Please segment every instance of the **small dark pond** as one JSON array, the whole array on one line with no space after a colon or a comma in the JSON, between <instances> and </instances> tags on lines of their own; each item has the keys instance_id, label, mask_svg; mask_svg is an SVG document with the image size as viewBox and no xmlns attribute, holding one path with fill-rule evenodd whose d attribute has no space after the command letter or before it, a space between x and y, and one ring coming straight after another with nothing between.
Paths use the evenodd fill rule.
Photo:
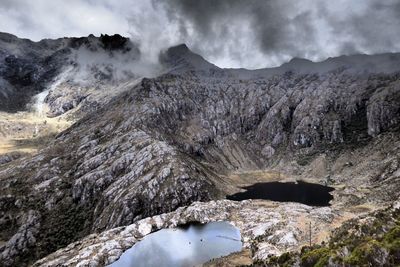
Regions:
<instances>
[{"instance_id":1,"label":"small dark pond","mask_svg":"<svg viewBox=\"0 0 400 267\"><path fill-rule=\"evenodd\" d=\"M131 248L124 252L118 260L108 266L117 267L139 267L143 266L150 267L169 266L178 267L195 266L206 262L212 259L228 255L235 252L241 251L242 247L241 236L239 229L226 222L214 222L206 224L193 224L178 228L172 229L164 229L148 235L141 241L137 243Z\"/></svg>"},{"instance_id":2,"label":"small dark pond","mask_svg":"<svg viewBox=\"0 0 400 267\"><path fill-rule=\"evenodd\" d=\"M239 201L249 199L263 199L282 202L297 202L312 206L330 206L329 201L333 199L333 197L329 192L333 191L334 188L317 184L303 182L301 181L296 183L292 182L285 183L281 182L258 183L244 188L246 191L227 196L227 199Z\"/></svg>"}]
</instances>

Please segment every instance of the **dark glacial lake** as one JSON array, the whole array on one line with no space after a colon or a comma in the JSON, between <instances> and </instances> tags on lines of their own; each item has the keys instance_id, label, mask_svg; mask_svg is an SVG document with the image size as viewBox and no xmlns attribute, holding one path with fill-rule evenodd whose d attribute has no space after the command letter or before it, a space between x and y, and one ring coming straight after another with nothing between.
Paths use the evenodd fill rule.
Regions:
<instances>
[{"instance_id":1,"label":"dark glacial lake","mask_svg":"<svg viewBox=\"0 0 400 267\"><path fill-rule=\"evenodd\" d=\"M164 266L169 267L183 267L199 265L215 258L228 255L235 252L241 251L242 247L241 236L239 229L226 222L214 222L206 224L195 224L173 229L164 229L148 235L141 241L135 244L134 246L123 253L119 260L108 266L115 267L154 267L159 267Z\"/></svg>"},{"instance_id":2,"label":"dark glacial lake","mask_svg":"<svg viewBox=\"0 0 400 267\"><path fill-rule=\"evenodd\" d=\"M283 202L297 202L312 206L330 206L329 202L334 198L330 193L335 188L316 184L299 181L298 183L290 182L285 183L281 182L258 183L244 188L246 191L227 196L227 199L239 201L249 199L262 199Z\"/></svg>"}]
</instances>

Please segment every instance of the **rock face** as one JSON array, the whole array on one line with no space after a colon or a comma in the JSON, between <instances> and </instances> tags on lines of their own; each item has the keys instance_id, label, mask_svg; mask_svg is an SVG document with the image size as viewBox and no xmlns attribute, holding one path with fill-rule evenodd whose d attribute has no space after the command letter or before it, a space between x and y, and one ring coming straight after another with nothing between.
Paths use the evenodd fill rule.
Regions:
<instances>
[{"instance_id":1,"label":"rock face","mask_svg":"<svg viewBox=\"0 0 400 267\"><path fill-rule=\"evenodd\" d=\"M314 208L300 204L290 204L277 205L271 202L269 206L261 205L256 202L248 201L236 202L223 200L204 203L197 202L187 207L180 208L173 212L147 218L125 227L120 227L98 234L91 235L84 239L68 246L35 263L33 266L104 266L113 262L126 250L142 239L145 235L163 228L170 228L193 222L199 222L204 223L216 221L228 221L240 229L244 247L253 250L255 260L261 260L273 255L278 255L287 250L293 250L307 242L308 234L306 222L311 222L316 225L315 232L331 223L335 212L328 208ZM298 223L304 219L303 225ZM309 215L302 218L305 214Z\"/></svg>"},{"instance_id":2,"label":"rock face","mask_svg":"<svg viewBox=\"0 0 400 267\"><path fill-rule=\"evenodd\" d=\"M33 157L18 159L0 166L1 195L0 218L0 260L8 265L21 265L28 264L90 234L109 229L134 223L143 218L172 211L195 201L206 201L222 198L235 188L226 178L232 171L253 170L275 167L299 175L307 175L307 166L318 166L318 172L328 177L317 177L331 183L345 185L340 197L343 205L360 204L370 201L385 202L399 197L399 146L400 54L342 57L317 63L300 60L294 60L278 68L252 71L219 69L182 45L168 50L159 57L167 72L155 78L143 78L137 82L135 74L123 76L124 83L115 83L102 63L112 53L113 67L124 56L135 61L136 52L123 37L84 38L63 40L69 47L68 57L79 64L61 73L46 99L52 115L58 115L81 103L80 110L84 116ZM99 93L87 94L97 81L106 81ZM117 88L99 106L97 101L113 87ZM290 243L298 233L291 236L280 236L278 241L282 238ZM324 159L315 160L316 156L325 153ZM123 246L132 245L139 235ZM302 207L301 213L309 211L310 207ZM265 251L272 249L265 244ZM54 41L41 41L46 44Z\"/></svg>"}]
</instances>

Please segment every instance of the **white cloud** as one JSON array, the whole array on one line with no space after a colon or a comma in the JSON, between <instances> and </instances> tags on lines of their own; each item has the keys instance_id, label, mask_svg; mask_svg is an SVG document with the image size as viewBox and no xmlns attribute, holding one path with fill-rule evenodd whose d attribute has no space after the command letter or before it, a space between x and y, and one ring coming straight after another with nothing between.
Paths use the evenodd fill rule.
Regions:
<instances>
[{"instance_id":1,"label":"white cloud","mask_svg":"<svg viewBox=\"0 0 400 267\"><path fill-rule=\"evenodd\" d=\"M15 34L20 37L28 38L37 41L44 38L56 38L66 36L86 36L92 33L98 35L101 33L118 33L128 35L129 26L126 17L119 15L105 5L105 1L100 1L94 5L87 1L73 0L63 1L65 0L37 0L33 1L25 0L16 0L14 1L6 1L0 5L0 30Z\"/></svg>"},{"instance_id":2,"label":"white cloud","mask_svg":"<svg viewBox=\"0 0 400 267\"><path fill-rule=\"evenodd\" d=\"M103 33L112 34L117 33L129 37L140 45L142 53L154 61L157 57L159 50L183 42L210 61L222 67L240 67L255 68L279 65L293 57L303 57L313 60L320 60L341 54L395 52L400 51L400 4L398 0L340 0L336 1L314 0L277 0L273 1L255 0L250 1L242 0L86 0L0 0L0 31L8 32L18 36L38 40L45 38L56 38L66 36L86 36L92 33L96 35ZM215 5L219 5L220 9L216 9Z\"/></svg>"}]
</instances>

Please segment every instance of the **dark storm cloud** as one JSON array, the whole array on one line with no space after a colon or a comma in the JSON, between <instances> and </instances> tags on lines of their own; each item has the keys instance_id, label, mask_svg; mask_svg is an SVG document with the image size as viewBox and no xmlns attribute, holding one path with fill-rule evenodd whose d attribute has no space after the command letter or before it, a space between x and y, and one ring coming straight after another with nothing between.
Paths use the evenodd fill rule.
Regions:
<instances>
[{"instance_id":1,"label":"dark storm cloud","mask_svg":"<svg viewBox=\"0 0 400 267\"><path fill-rule=\"evenodd\" d=\"M332 30L332 34L339 37L347 36L351 36L351 39L342 43L338 40L340 54L347 54L358 53L362 51L369 53L379 53L393 51L398 51L399 47L400 23L400 1L392 1L390 0L385 2L381 1L367 1L365 7L359 12L350 12L344 16L339 16L335 13L330 12L327 6L319 2L319 13L326 14L326 19Z\"/></svg>"},{"instance_id":2,"label":"dark storm cloud","mask_svg":"<svg viewBox=\"0 0 400 267\"><path fill-rule=\"evenodd\" d=\"M251 22L249 30L253 32L263 51L268 52L276 50L297 50L296 46L293 42L295 38L299 38L303 41L313 38L313 31L309 16L309 12L304 12L297 15L293 18L288 18L287 10L290 10L292 3L281 1L257 0L224 0L220 1L210 0L159 0L156 2L164 4L168 13L170 18L174 19L181 24L181 27L185 33L187 27L193 26L201 38L207 38L207 41L212 38L227 41L223 38L235 39L231 37L241 38L235 35L235 29L232 30L229 24L235 21Z\"/></svg>"},{"instance_id":3,"label":"dark storm cloud","mask_svg":"<svg viewBox=\"0 0 400 267\"><path fill-rule=\"evenodd\" d=\"M292 15L287 11L293 9L293 2L284 1L252 0L225 0L221 1L209 0L155 0L156 4L161 5L165 8L171 21L179 24L182 36L187 37L191 27L195 32L190 37L195 49L207 52L207 55L212 57L225 52L239 58L243 55L247 57L248 53L240 53L239 48L260 50L266 54L278 52L295 56L304 56L304 50L311 48L315 38L309 10ZM247 38L249 42L255 42L256 47L244 45L239 42L243 38ZM302 42L302 46L297 45Z\"/></svg>"},{"instance_id":4,"label":"dark storm cloud","mask_svg":"<svg viewBox=\"0 0 400 267\"><path fill-rule=\"evenodd\" d=\"M159 5L163 6L167 12L169 20L180 25L182 35L188 37L193 47L211 57L217 57L225 51L225 55L231 55L240 61L246 60L251 53L246 53L246 48L257 49L253 53L261 52L265 57L274 58L279 61L286 57L304 57L314 59L322 59L329 56L336 56L340 54L367 53L394 51L399 51L400 19L400 1L359 0L349 1L341 0L337 1L307 0L297 1L289 0L159 0L153 0ZM254 46L239 42L243 37L254 42ZM192 35L188 34L193 28ZM243 24L247 31L242 29Z\"/></svg>"},{"instance_id":5,"label":"dark storm cloud","mask_svg":"<svg viewBox=\"0 0 400 267\"><path fill-rule=\"evenodd\" d=\"M121 0L117 1L103 0L0 0L0 30L36 40L43 38L56 38L62 36L78 36L105 33L117 33L130 36L140 47L143 53L153 60L157 58L159 50L180 43L185 43L193 50L212 62L223 67L245 67L250 68L276 66L295 57L302 57L314 60L319 60L344 54L365 53L400 52L400 0L337 0L333 1L323 0Z\"/></svg>"}]
</instances>

